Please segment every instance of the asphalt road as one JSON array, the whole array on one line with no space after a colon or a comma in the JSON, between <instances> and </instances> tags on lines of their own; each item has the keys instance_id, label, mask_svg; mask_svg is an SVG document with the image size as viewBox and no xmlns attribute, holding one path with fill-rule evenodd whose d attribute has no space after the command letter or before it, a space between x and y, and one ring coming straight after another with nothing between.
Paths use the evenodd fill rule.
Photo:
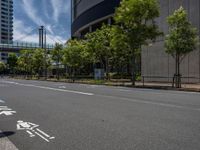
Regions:
<instances>
[{"instance_id":1,"label":"asphalt road","mask_svg":"<svg viewBox=\"0 0 200 150\"><path fill-rule=\"evenodd\" d=\"M111 87L91 85L75 84L18 80L6 79L0 79L0 150L10 150L9 146L2 148L2 141L6 141L10 143L20 150L200 150L200 93L191 93L175 91L140 89L117 87Z\"/></svg>"}]
</instances>

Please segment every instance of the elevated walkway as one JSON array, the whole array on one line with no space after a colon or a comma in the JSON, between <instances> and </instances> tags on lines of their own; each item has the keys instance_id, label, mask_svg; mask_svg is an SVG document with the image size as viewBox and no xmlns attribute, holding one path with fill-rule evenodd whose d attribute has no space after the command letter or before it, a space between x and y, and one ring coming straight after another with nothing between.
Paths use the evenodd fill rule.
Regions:
<instances>
[{"instance_id":1,"label":"elevated walkway","mask_svg":"<svg viewBox=\"0 0 200 150\"><path fill-rule=\"evenodd\" d=\"M35 43L18 42L17 42L15 42L11 44L1 44L0 42L0 52L16 52L16 53L20 51L21 50L25 50L29 49L31 50L39 48L41 48L41 46L39 44ZM54 47L54 45L48 44L46 46L47 51L48 50L52 50Z\"/></svg>"}]
</instances>

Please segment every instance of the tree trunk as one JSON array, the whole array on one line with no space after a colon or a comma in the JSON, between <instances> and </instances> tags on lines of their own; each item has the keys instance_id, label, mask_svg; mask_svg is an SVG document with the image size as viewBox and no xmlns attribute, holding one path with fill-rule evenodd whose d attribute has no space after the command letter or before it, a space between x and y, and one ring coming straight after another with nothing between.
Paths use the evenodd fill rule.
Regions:
<instances>
[{"instance_id":1,"label":"tree trunk","mask_svg":"<svg viewBox=\"0 0 200 150\"><path fill-rule=\"evenodd\" d=\"M175 79L175 87L177 88L181 88L181 80L180 67L180 55L176 53L175 64L176 62L175 73L174 77Z\"/></svg>"},{"instance_id":2,"label":"tree trunk","mask_svg":"<svg viewBox=\"0 0 200 150\"><path fill-rule=\"evenodd\" d=\"M178 69L178 88L181 88L181 80L180 67L180 56L179 54L177 60L178 60L177 64L178 63L177 65Z\"/></svg>"},{"instance_id":3,"label":"tree trunk","mask_svg":"<svg viewBox=\"0 0 200 150\"><path fill-rule=\"evenodd\" d=\"M57 63L56 72L57 80L61 79L60 78L59 73L59 63Z\"/></svg>"},{"instance_id":4,"label":"tree trunk","mask_svg":"<svg viewBox=\"0 0 200 150\"><path fill-rule=\"evenodd\" d=\"M72 74L73 78L72 76L73 79L72 80L74 84L75 80L75 69L74 66L72 72L73 76Z\"/></svg>"},{"instance_id":5,"label":"tree trunk","mask_svg":"<svg viewBox=\"0 0 200 150\"><path fill-rule=\"evenodd\" d=\"M132 72L131 70L132 78L131 76L132 86L135 86L135 56L133 55L131 59L132 69L131 68Z\"/></svg>"},{"instance_id":6,"label":"tree trunk","mask_svg":"<svg viewBox=\"0 0 200 150\"><path fill-rule=\"evenodd\" d=\"M110 72L109 66L109 62L107 58L106 59L106 66L105 64L106 70L106 79L109 80L109 70Z\"/></svg>"},{"instance_id":7,"label":"tree trunk","mask_svg":"<svg viewBox=\"0 0 200 150\"><path fill-rule=\"evenodd\" d=\"M178 57L176 52L175 61L175 72L174 76L175 82L175 87L178 88L178 82L177 78L178 70L178 64L177 66L178 62L178 58L177 60Z\"/></svg>"}]
</instances>

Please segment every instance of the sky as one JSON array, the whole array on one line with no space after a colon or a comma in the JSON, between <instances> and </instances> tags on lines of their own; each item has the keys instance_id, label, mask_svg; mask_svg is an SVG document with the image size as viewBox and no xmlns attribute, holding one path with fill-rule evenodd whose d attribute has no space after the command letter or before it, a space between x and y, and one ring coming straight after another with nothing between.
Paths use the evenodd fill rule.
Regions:
<instances>
[{"instance_id":1,"label":"sky","mask_svg":"<svg viewBox=\"0 0 200 150\"><path fill-rule=\"evenodd\" d=\"M71 0L13 0L14 4L14 41L22 41L38 43L38 30L39 26L44 25L47 31L47 43L52 44L56 43L54 42L64 43L70 38L71 24L71 9L70 11L71 3L70 5Z\"/></svg>"}]
</instances>

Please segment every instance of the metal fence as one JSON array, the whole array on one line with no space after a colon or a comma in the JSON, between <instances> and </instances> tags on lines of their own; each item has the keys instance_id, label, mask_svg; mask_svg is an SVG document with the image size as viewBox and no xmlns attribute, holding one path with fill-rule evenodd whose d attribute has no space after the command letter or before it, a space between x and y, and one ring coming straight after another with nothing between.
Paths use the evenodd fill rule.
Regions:
<instances>
[{"instance_id":1,"label":"metal fence","mask_svg":"<svg viewBox=\"0 0 200 150\"><path fill-rule=\"evenodd\" d=\"M160 84L165 83L170 83L172 87L175 87L175 76L171 77L161 76L142 76L142 85L145 86L145 82L153 82L157 82L155 81L152 81L153 78L153 80L155 79L159 80L160 79L166 79L166 80L162 82L161 81L157 81L158 82L156 83L162 83ZM198 77L189 77L183 76L185 77L180 77L181 83L181 84L188 83L190 82L186 81L188 82L184 81L184 79L189 80L189 79L192 80L198 80L200 84L200 78ZM150 81L148 80L149 78L150 80Z\"/></svg>"}]
</instances>

